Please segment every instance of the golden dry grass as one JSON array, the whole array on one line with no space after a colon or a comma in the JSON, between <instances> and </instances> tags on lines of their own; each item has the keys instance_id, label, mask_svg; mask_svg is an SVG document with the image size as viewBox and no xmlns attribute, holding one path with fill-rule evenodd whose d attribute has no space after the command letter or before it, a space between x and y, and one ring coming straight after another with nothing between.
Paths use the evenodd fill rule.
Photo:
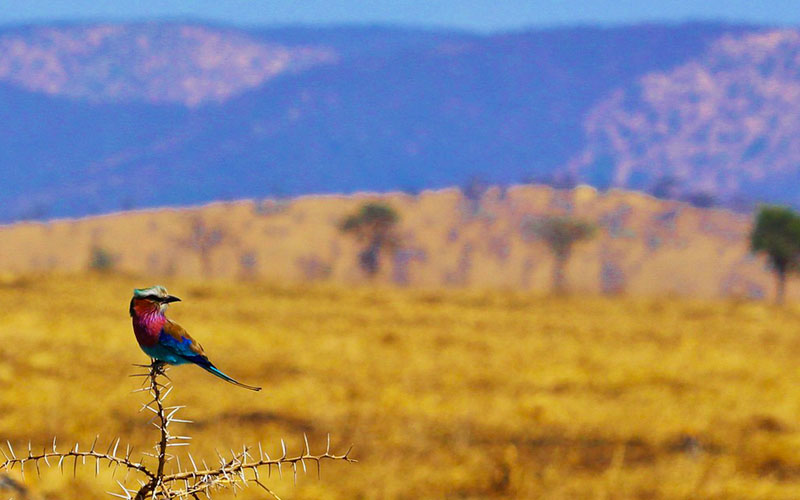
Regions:
<instances>
[{"instance_id":1,"label":"golden dry grass","mask_svg":"<svg viewBox=\"0 0 800 500\"><path fill-rule=\"evenodd\" d=\"M304 431L318 448L329 431L338 449L354 444L359 464L323 464L322 479L301 476L296 487L290 479L271 479L269 486L285 499L506 498L592 499L729 498L791 499L800 497L800 371L800 307L777 308L763 303L584 297L553 298L518 292L445 291L219 282L205 283L176 280L164 284L185 300L169 313L199 339L217 365L243 381L266 386L260 394L230 386L194 367L173 368L173 404L186 404L194 456L214 457L213 451L261 441L274 453L281 437L298 450ZM90 443L98 432L102 443L119 435L143 451L155 436L138 407L144 396L129 393L136 385L131 364L146 361L132 337L126 306L132 287L152 284L147 279L124 276L33 275L2 281L0 320L0 439L9 438L16 449L45 444L56 434L61 442ZM107 469L95 480L91 463L74 478L51 471L29 483L39 495L61 499L101 498L113 486ZM265 498L253 489L239 494L239 498Z\"/></svg>"}]
</instances>

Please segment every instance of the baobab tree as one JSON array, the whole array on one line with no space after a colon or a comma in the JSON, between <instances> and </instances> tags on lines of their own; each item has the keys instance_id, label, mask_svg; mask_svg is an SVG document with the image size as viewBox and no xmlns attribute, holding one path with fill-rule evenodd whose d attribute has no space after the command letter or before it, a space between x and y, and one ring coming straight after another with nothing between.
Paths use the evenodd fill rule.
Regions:
<instances>
[{"instance_id":1,"label":"baobab tree","mask_svg":"<svg viewBox=\"0 0 800 500\"><path fill-rule=\"evenodd\" d=\"M578 242L592 238L596 232L596 226L590 222L581 219L565 216L546 216L526 221L522 226L523 235L529 238L541 240L545 242L551 251L555 259L553 277L553 290L559 294L565 290L565 269L572 252L573 246Z\"/></svg>"},{"instance_id":2,"label":"baobab tree","mask_svg":"<svg viewBox=\"0 0 800 500\"><path fill-rule=\"evenodd\" d=\"M396 227L399 217L396 211L390 206L384 203L376 202L370 202L361 206L358 211L346 217L340 225L340 230L345 233L353 235L360 242L365 245L359 253L359 265L370 278L374 277L379 272L381 252L385 250L391 251L397 248L398 238L396 231Z\"/></svg>"},{"instance_id":3,"label":"baobab tree","mask_svg":"<svg viewBox=\"0 0 800 500\"><path fill-rule=\"evenodd\" d=\"M787 276L789 272L797 271L800 257L800 214L787 207L766 205L759 209L750 237L750 243L752 251L766 254L776 277L776 302L780 304L784 300Z\"/></svg>"}]
</instances>

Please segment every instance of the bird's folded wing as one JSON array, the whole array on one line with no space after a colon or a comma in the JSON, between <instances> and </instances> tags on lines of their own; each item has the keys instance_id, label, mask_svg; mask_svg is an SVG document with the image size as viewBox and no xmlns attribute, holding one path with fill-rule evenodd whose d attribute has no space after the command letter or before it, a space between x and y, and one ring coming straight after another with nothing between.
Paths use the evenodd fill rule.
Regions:
<instances>
[{"instance_id":1,"label":"bird's folded wing","mask_svg":"<svg viewBox=\"0 0 800 500\"><path fill-rule=\"evenodd\" d=\"M166 346L174 350L178 354L182 356L189 357L199 356L206 357L202 346L191 337L186 330L176 323L168 319L164 324L160 338L160 342Z\"/></svg>"}]
</instances>

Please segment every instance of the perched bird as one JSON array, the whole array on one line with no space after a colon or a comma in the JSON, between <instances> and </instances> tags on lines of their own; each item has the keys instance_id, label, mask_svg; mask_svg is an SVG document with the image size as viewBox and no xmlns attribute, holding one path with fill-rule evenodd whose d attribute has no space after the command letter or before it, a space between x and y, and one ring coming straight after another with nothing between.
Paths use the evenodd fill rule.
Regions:
<instances>
[{"instance_id":1,"label":"perched bird","mask_svg":"<svg viewBox=\"0 0 800 500\"><path fill-rule=\"evenodd\" d=\"M261 388L243 384L222 372L211 363L205 354L202 346L193 339L181 326L167 318L165 313L169 303L180 301L179 298L168 294L165 287L158 285L148 288L134 289L129 311L132 318L134 333L141 349L150 357L158 361L172 365L191 363L195 364L216 376L233 384L258 392Z\"/></svg>"}]
</instances>

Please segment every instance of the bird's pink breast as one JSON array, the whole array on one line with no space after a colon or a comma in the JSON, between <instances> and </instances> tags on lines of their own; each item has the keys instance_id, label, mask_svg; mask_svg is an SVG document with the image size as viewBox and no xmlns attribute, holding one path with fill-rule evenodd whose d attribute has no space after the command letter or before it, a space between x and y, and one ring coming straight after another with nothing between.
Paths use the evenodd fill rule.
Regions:
<instances>
[{"instance_id":1,"label":"bird's pink breast","mask_svg":"<svg viewBox=\"0 0 800 500\"><path fill-rule=\"evenodd\" d=\"M133 318L133 327L136 338L139 344L143 346L150 346L155 345L158 341L160 333L166 320L164 315L156 313L149 313L151 314L135 315Z\"/></svg>"}]
</instances>

